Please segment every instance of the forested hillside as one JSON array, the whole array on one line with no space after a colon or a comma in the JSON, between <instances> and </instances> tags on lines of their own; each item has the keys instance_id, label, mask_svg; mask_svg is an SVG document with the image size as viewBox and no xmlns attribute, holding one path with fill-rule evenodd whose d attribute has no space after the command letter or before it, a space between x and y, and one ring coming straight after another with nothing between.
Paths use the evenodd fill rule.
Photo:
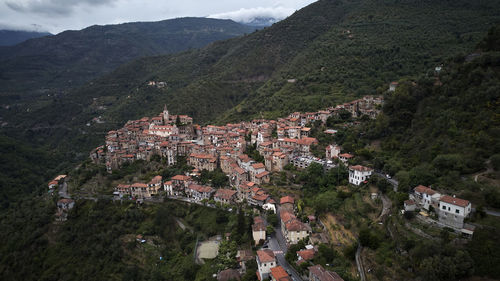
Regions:
<instances>
[{"instance_id":1,"label":"forested hillside","mask_svg":"<svg viewBox=\"0 0 500 281\"><path fill-rule=\"evenodd\" d=\"M195 48L200 48L214 41L226 39L252 32L256 29L230 20L225 20L202 18L181 18L154 22L137 22L115 25L93 26L77 31L65 31L57 35L31 40L12 47L0 48L0 94L19 94L23 97L39 90L50 90L70 88L78 86L87 81L109 72L122 64L140 57L174 53Z\"/></svg>"},{"instance_id":2,"label":"forested hillside","mask_svg":"<svg viewBox=\"0 0 500 281\"><path fill-rule=\"evenodd\" d=\"M46 141L57 142L59 135L72 135L87 143L97 144L94 132L115 128L127 120L157 113L165 103L172 112L192 115L197 122L214 121L229 121L259 117L274 117L298 110L303 111L317 109L348 100L360 95L380 92L389 82L431 70L453 54L470 51L493 23L500 20L498 12L500 5L499 1L391 1L387 0L331 1L322 0L312 4L279 23L244 37L215 43L205 48L174 55L145 58L121 67L111 74L94 81L71 93L46 98L28 111L21 106L9 108L5 119L16 128L5 128L6 133L19 136L19 128L35 128L42 144ZM100 115L108 124L82 128L89 120ZM162 89L146 86L149 80L166 81L168 86ZM74 128L81 128L89 134L84 136Z\"/></svg>"},{"instance_id":3,"label":"forested hillside","mask_svg":"<svg viewBox=\"0 0 500 281\"><path fill-rule=\"evenodd\" d=\"M500 37L500 27L496 26L489 31L487 37L478 44L476 53L457 55L443 62L443 67L439 73L432 71L413 79L401 80L395 92L386 94L383 112L377 119L338 137L338 141L347 149L372 161L377 169L382 169L398 178L400 190L405 191L420 184L455 192L477 204L496 208L500 208L500 193L498 189L498 171L500 171L500 146L498 140L500 136L500 57L498 41ZM492 180L482 182L471 180L470 175L483 173ZM372 142L379 143L380 147L367 148Z\"/></svg>"},{"instance_id":4,"label":"forested hillside","mask_svg":"<svg viewBox=\"0 0 500 281\"><path fill-rule=\"evenodd\" d=\"M50 153L45 149L36 149L25 143L20 142L0 135L0 169L1 173L0 180L0 212L12 205L13 207L18 202L47 191L47 181L57 173L66 168L64 165L64 158L61 154L55 153Z\"/></svg>"}]
</instances>

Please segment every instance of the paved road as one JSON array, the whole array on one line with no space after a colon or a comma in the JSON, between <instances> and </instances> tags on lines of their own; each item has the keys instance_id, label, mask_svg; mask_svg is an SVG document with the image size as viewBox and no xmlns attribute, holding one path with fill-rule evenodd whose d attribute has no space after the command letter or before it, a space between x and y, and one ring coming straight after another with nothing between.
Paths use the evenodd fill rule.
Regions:
<instances>
[{"instance_id":1,"label":"paved road","mask_svg":"<svg viewBox=\"0 0 500 281\"><path fill-rule=\"evenodd\" d=\"M500 217L500 211L490 210L489 210L485 208L483 208L483 211L487 214L493 216ZM476 208L472 208L472 212L475 212L476 210Z\"/></svg>"},{"instance_id":2,"label":"paved road","mask_svg":"<svg viewBox=\"0 0 500 281\"><path fill-rule=\"evenodd\" d=\"M279 223L275 228L275 232L270 238L268 243L269 249L273 250L277 260L277 263L285 269L291 276L294 281L299 281L303 280L293 267L286 261L285 256L288 249L287 246L286 241L281 232L281 227ZM279 207L277 210L278 219L279 217Z\"/></svg>"},{"instance_id":3,"label":"paved road","mask_svg":"<svg viewBox=\"0 0 500 281\"><path fill-rule=\"evenodd\" d=\"M398 181L392 178L391 179L387 178L386 174L383 174L379 172L374 172L374 174L379 176L380 177L385 179L390 183L393 185L393 191L396 192L397 192L398 186Z\"/></svg>"},{"instance_id":4,"label":"paved road","mask_svg":"<svg viewBox=\"0 0 500 281\"><path fill-rule=\"evenodd\" d=\"M496 211L485 209L484 208L485 213L489 215L500 217L500 211Z\"/></svg>"},{"instance_id":5,"label":"paved road","mask_svg":"<svg viewBox=\"0 0 500 281\"><path fill-rule=\"evenodd\" d=\"M390 199L384 194L382 194L381 199L383 204L383 208L382 211L380 215L377 219L377 221L384 220L385 218L390 212L392 205L392 203Z\"/></svg>"},{"instance_id":6,"label":"paved road","mask_svg":"<svg viewBox=\"0 0 500 281\"><path fill-rule=\"evenodd\" d=\"M69 198L67 199L71 198L68 193L68 187L66 181L64 181L61 187L60 187L58 192L59 196L59 197L64 198Z\"/></svg>"}]
</instances>

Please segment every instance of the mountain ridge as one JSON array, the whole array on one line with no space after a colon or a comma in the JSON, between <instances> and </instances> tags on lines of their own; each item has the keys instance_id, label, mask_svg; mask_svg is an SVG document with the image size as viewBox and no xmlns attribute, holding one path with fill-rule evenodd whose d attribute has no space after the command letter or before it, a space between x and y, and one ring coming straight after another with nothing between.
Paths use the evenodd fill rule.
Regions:
<instances>
[{"instance_id":1,"label":"mountain ridge","mask_svg":"<svg viewBox=\"0 0 500 281\"><path fill-rule=\"evenodd\" d=\"M52 35L51 33L47 32L28 31L3 29L4 30L0 30L0 46L4 47L7 46L12 46L23 42L27 40Z\"/></svg>"},{"instance_id":2,"label":"mountain ridge","mask_svg":"<svg viewBox=\"0 0 500 281\"><path fill-rule=\"evenodd\" d=\"M89 80L100 76L112 70L121 64L140 57L180 52L192 48L200 48L214 41L226 39L254 31L253 28L228 20L187 17L156 22L140 22L111 25L94 25L78 31L71 30L65 31L53 36L27 41L13 47L5 47L0 50L0 90L13 92L31 91L40 88L60 88L75 87Z\"/></svg>"},{"instance_id":3,"label":"mountain ridge","mask_svg":"<svg viewBox=\"0 0 500 281\"><path fill-rule=\"evenodd\" d=\"M111 73L84 85L79 89L51 98L46 98L28 113L24 107L11 108L8 122L24 128L43 143L49 135L53 143L63 132L32 128L49 128L55 124L61 124L84 131L86 135L77 137L95 146L99 138L93 138L94 132L110 129L112 124L119 124L159 111L165 103L173 113L186 114L194 117L196 122L216 121L222 123L257 117L274 118L296 111L308 111L343 102L361 95L379 93L391 82L433 69L451 54L469 51L499 17L494 11L500 9L497 1L484 1L473 3L463 0L453 2L368 0L348 1L328 1L322 0L298 11L286 19L266 28L243 37L215 42L204 48L171 55L142 58L121 66ZM147 86L147 81L165 81L168 86L162 89ZM85 126L90 120L101 115L106 124ZM4 129L10 134L19 135L19 129ZM52 110L55 105L59 111ZM29 116L37 116L36 120Z\"/></svg>"}]
</instances>

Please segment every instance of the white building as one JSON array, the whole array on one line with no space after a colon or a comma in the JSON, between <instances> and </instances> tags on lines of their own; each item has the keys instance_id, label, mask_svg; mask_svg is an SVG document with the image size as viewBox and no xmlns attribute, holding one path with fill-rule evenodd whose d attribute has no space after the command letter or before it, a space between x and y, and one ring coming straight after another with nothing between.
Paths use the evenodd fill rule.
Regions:
<instances>
[{"instance_id":1,"label":"white building","mask_svg":"<svg viewBox=\"0 0 500 281\"><path fill-rule=\"evenodd\" d=\"M387 91L391 92L394 92L396 89L398 85L398 82L391 82L389 86L389 90Z\"/></svg>"},{"instance_id":2,"label":"white building","mask_svg":"<svg viewBox=\"0 0 500 281\"><path fill-rule=\"evenodd\" d=\"M271 211L275 214L276 214L276 206L275 204L271 202L269 202L265 203L262 207L264 210Z\"/></svg>"},{"instance_id":3,"label":"white building","mask_svg":"<svg viewBox=\"0 0 500 281\"><path fill-rule=\"evenodd\" d=\"M469 216L471 212L471 203L467 200L462 199L446 195L443 195L439 201L439 221L451 227L458 228L462 229L464 224L463 222L465 217Z\"/></svg>"},{"instance_id":4,"label":"white building","mask_svg":"<svg viewBox=\"0 0 500 281\"><path fill-rule=\"evenodd\" d=\"M344 154L340 154L338 155L340 162L341 160L344 165L347 165L349 160L355 157L354 156L354 155L347 153L342 153Z\"/></svg>"},{"instance_id":5,"label":"white building","mask_svg":"<svg viewBox=\"0 0 500 281\"><path fill-rule=\"evenodd\" d=\"M330 145L329 144L326 148L326 158L330 159L337 158L339 156L340 152L340 146L338 146L334 144Z\"/></svg>"},{"instance_id":6,"label":"white building","mask_svg":"<svg viewBox=\"0 0 500 281\"><path fill-rule=\"evenodd\" d=\"M349 183L356 185L359 185L368 179L371 175L373 171L371 168L366 167L359 165L355 165L357 166L350 166L349 169Z\"/></svg>"},{"instance_id":7,"label":"white building","mask_svg":"<svg viewBox=\"0 0 500 281\"><path fill-rule=\"evenodd\" d=\"M420 206L426 210L429 210L429 207L432 206L436 208L441 197L441 194L434 190L428 187L421 185L418 186L414 188L414 193L418 202Z\"/></svg>"},{"instance_id":8,"label":"white building","mask_svg":"<svg viewBox=\"0 0 500 281\"><path fill-rule=\"evenodd\" d=\"M412 200L405 200L404 203L404 210L407 211L415 211L416 209L416 203Z\"/></svg>"},{"instance_id":9,"label":"white building","mask_svg":"<svg viewBox=\"0 0 500 281\"><path fill-rule=\"evenodd\" d=\"M263 280L268 278L271 271L271 268L273 268L277 266L276 259L273 251L269 249L263 249L265 250L261 250L257 251L257 255L256 259L258 267L258 272L256 273L260 276L259 280Z\"/></svg>"}]
</instances>

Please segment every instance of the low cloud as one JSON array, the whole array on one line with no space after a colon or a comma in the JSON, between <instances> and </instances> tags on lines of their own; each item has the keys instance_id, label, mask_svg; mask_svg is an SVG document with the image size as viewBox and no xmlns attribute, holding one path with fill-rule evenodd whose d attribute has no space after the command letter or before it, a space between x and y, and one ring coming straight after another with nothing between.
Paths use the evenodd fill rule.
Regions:
<instances>
[{"instance_id":1,"label":"low cloud","mask_svg":"<svg viewBox=\"0 0 500 281\"><path fill-rule=\"evenodd\" d=\"M14 0L9 0L5 2L5 3L8 8L17 12L26 13L31 13L48 15L57 16L64 16L72 14L75 7L80 5L95 6L100 6L109 4L117 0Z\"/></svg>"},{"instance_id":2,"label":"low cloud","mask_svg":"<svg viewBox=\"0 0 500 281\"><path fill-rule=\"evenodd\" d=\"M245 23L249 23L258 18L273 18L277 20L281 20L287 17L293 13L296 9L287 8L280 6L276 7L266 7L246 8L242 8L238 10L222 13L214 14L207 17L211 18L226 19L230 19L239 22Z\"/></svg>"},{"instance_id":3,"label":"low cloud","mask_svg":"<svg viewBox=\"0 0 500 281\"><path fill-rule=\"evenodd\" d=\"M49 32L49 30L40 25L36 24L15 24L1 23L0 21L0 30L4 30L21 31L26 31L45 32Z\"/></svg>"}]
</instances>

